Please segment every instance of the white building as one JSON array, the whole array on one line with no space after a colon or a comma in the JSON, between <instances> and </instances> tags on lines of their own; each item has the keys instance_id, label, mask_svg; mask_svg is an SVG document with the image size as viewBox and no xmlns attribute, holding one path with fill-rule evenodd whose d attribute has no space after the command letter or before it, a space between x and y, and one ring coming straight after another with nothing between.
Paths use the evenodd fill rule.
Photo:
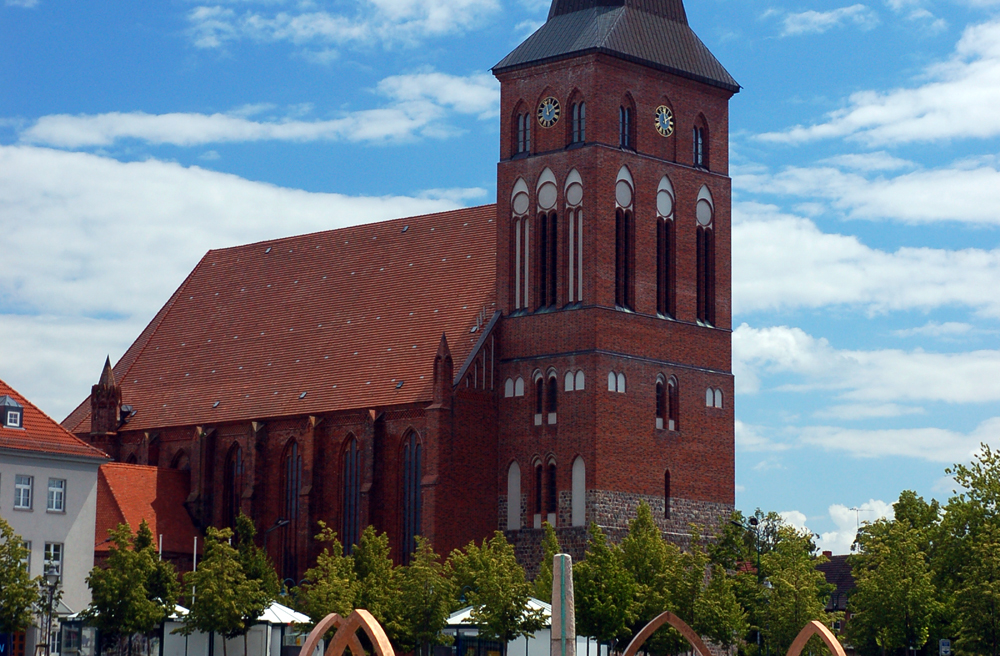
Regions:
<instances>
[{"instance_id":1,"label":"white building","mask_svg":"<svg viewBox=\"0 0 1000 656\"><path fill-rule=\"evenodd\" d=\"M62 589L62 602L57 608L61 614L82 610L90 601L90 593L85 580L94 564L94 544L97 492L98 467L109 459L103 452L78 439L0 380L0 514L29 547L28 569L31 577L44 575L48 568L59 576L58 589ZM25 654L33 654L45 621L40 617L37 626L27 632Z\"/></svg>"}]
</instances>

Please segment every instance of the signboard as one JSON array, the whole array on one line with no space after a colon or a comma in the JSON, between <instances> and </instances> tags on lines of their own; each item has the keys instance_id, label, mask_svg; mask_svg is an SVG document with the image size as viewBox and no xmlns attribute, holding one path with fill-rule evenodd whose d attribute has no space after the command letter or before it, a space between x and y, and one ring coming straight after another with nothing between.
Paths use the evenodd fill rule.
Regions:
<instances>
[{"instance_id":1,"label":"signboard","mask_svg":"<svg viewBox=\"0 0 1000 656\"><path fill-rule=\"evenodd\" d=\"M939 642L939 656L950 656L951 652L951 643L949 639L941 639Z\"/></svg>"}]
</instances>

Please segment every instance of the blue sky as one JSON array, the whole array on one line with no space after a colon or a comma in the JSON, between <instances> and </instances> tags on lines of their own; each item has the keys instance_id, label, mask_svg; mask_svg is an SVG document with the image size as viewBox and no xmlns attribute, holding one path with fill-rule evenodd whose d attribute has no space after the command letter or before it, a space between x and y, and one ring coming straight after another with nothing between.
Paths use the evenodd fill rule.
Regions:
<instances>
[{"instance_id":1,"label":"blue sky","mask_svg":"<svg viewBox=\"0 0 1000 656\"><path fill-rule=\"evenodd\" d=\"M107 353L117 359L207 249L494 200L498 137L498 87L488 70L543 21L549 4L539 0L261 0L68 3L49 0L7 0L0 7L0 129L0 376L59 420L89 392ZM823 547L846 553L858 521L877 518L904 488L944 500L953 488L943 468L970 458L982 441L1000 445L1000 0L875 0L866 4L832 0L686 0L691 26L744 88L731 102L738 508L774 510L820 534Z\"/></svg>"}]
</instances>

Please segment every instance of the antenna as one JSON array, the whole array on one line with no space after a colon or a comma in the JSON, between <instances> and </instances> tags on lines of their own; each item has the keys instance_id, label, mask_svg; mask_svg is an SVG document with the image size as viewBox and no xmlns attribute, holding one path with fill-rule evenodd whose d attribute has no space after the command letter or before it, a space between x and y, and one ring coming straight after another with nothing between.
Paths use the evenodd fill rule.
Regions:
<instances>
[{"instance_id":1,"label":"antenna","mask_svg":"<svg viewBox=\"0 0 1000 656\"><path fill-rule=\"evenodd\" d=\"M860 529L860 521L859 517L861 512L875 512L875 509L864 509L857 507L852 507L848 510L856 512L856 531Z\"/></svg>"}]
</instances>

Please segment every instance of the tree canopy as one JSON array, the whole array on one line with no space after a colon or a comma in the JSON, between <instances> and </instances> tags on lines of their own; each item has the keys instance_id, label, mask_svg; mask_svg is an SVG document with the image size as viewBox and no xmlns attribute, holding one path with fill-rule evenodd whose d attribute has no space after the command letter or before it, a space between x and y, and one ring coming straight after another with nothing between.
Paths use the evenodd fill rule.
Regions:
<instances>
[{"instance_id":1,"label":"tree canopy","mask_svg":"<svg viewBox=\"0 0 1000 656\"><path fill-rule=\"evenodd\" d=\"M0 571L0 633L13 633L22 631L31 625L33 619L32 608L39 598L41 581L39 577L31 578L26 565L28 553L21 538L4 519L0 517Z\"/></svg>"}]
</instances>

